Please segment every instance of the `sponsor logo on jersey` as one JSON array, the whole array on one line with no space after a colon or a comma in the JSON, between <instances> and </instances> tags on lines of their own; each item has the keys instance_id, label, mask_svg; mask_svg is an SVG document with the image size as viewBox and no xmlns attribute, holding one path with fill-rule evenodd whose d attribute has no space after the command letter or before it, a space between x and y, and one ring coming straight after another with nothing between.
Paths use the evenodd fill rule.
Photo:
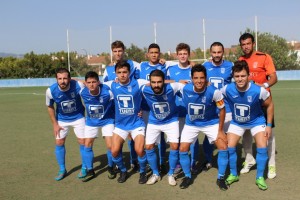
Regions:
<instances>
[{"instance_id":1,"label":"sponsor logo on jersey","mask_svg":"<svg viewBox=\"0 0 300 200\"><path fill-rule=\"evenodd\" d=\"M224 79L220 77L211 77L209 78L209 82L211 82L214 86L215 87L219 89L223 87L224 85Z\"/></svg>"},{"instance_id":2,"label":"sponsor logo on jersey","mask_svg":"<svg viewBox=\"0 0 300 200\"><path fill-rule=\"evenodd\" d=\"M254 62L253 64L253 68L257 68L258 66L258 62Z\"/></svg>"},{"instance_id":3,"label":"sponsor logo on jersey","mask_svg":"<svg viewBox=\"0 0 300 200\"><path fill-rule=\"evenodd\" d=\"M175 75L178 75L182 72L176 72Z\"/></svg>"},{"instance_id":4,"label":"sponsor logo on jersey","mask_svg":"<svg viewBox=\"0 0 300 200\"><path fill-rule=\"evenodd\" d=\"M206 105L202 104L189 103L188 106L188 111L189 119L192 121L199 119L204 119L205 115L205 106Z\"/></svg>"},{"instance_id":5,"label":"sponsor logo on jersey","mask_svg":"<svg viewBox=\"0 0 300 200\"><path fill-rule=\"evenodd\" d=\"M73 100L62 101L61 104L62 111L65 113L71 113L76 111L77 110L76 107L76 102L73 98Z\"/></svg>"},{"instance_id":6,"label":"sponsor logo on jersey","mask_svg":"<svg viewBox=\"0 0 300 200\"><path fill-rule=\"evenodd\" d=\"M235 120L242 123L249 121L250 121L250 106L245 104L240 104L236 103L234 104Z\"/></svg>"},{"instance_id":7,"label":"sponsor logo on jersey","mask_svg":"<svg viewBox=\"0 0 300 200\"><path fill-rule=\"evenodd\" d=\"M93 118L102 119L104 115L104 109L103 105L90 105L89 108L89 114L90 118Z\"/></svg>"},{"instance_id":8,"label":"sponsor logo on jersey","mask_svg":"<svg viewBox=\"0 0 300 200\"><path fill-rule=\"evenodd\" d=\"M117 98L118 103L119 111L121 115L133 115L134 113L134 103L132 95L118 95Z\"/></svg>"},{"instance_id":9,"label":"sponsor logo on jersey","mask_svg":"<svg viewBox=\"0 0 300 200\"><path fill-rule=\"evenodd\" d=\"M170 113L170 109L169 104L168 102L156 102L152 104L153 111L154 115L156 118L161 120L166 118Z\"/></svg>"},{"instance_id":10,"label":"sponsor logo on jersey","mask_svg":"<svg viewBox=\"0 0 300 200\"><path fill-rule=\"evenodd\" d=\"M58 98L62 98L63 96L64 95L59 95Z\"/></svg>"},{"instance_id":11,"label":"sponsor logo on jersey","mask_svg":"<svg viewBox=\"0 0 300 200\"><path fill-rule=\"evenodd\" d=\"M145 71L146 70L147 70L151 67L146 67Z\"/></svg>"}]
</instances>

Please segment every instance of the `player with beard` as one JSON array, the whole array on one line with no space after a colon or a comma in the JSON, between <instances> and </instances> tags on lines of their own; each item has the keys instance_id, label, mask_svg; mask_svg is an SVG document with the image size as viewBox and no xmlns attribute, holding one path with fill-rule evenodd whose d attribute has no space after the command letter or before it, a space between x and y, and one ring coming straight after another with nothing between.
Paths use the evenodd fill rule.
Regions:
<instances>
[{"instance_id":1,"label":"player with beard","mask_svg":"<svg viewBox=\"0 0 300 200\"><path fill-rule=\"evenodd\" d=\"M160 175L158 169L157 161L157 157L155 151L155 143L160 143L161 134L162 132L166 134L167 140L170 144L169 162L169 166L168 179L169 185L174 186L177 184L174 175L174 170L178 161L178 150L179 136L178 115L175 102L176 94L184 85L180 83L164 83L165 79L164 74L161 70L153 70L150 74L150 86L146 85L142 87L142 93L150 109L149 117L146 134L146 153L148 162L153 172L152 175L146 183L150 185L155 183L160 180Z\"/></svg>"},{"instance_id":2,"label":"player with beard","mask_svg":"<svg viewBox=\"0 0 300 200\"><path fill-rule=\"evenodd\" d=\"M64 68L60 68L56 70L56 78L57 82L50 86L46 91L46 103L48 111L49 116L53 126L53 131L55 139L55 145L56 143L55 152L56 158L59 166L59 170L58 174L55 178L56 182L62 180L67 174L65 163L65 156L66 152L65 147L65 141L69 131L70 127L73 127L76 136L80 147L80 152L82 160L82 169L78 176L86 176L86 168L83 161L84 141L84 125L85 127L84 108L79 93L82 88L84 88L83 84L74 80L71 80L70 72ZM57 104L55 109L54 104ZM83 175L81 172L85 173Z\"/></svg>"},{"instance_id":3,"label":"player with beard","mask_svg":"<svg viewBox=\"0 0 300 200\"><path fill-rule=\"evenodd\" d=\"M207 76L208 81L217 88L220 89L226 85L232 82L232 76L231 72L233 64L232 62L223 59L224 49L224 47L222 43L218 42L215 42L211 44L210 48L211 60L205 62L203 65L206 68ZM206 135L203 141L203 147L205 155L206 161L202 167L204 171L208 170L212 167L211 162L212 161L213 145L209 143L207 138ZM225 133L227 132L230 122L232 119L232 114L230 108L227 103L226 99L224 100L225 104L226 116L225 115L224 129Z\"/></svg>"}]
</instances>

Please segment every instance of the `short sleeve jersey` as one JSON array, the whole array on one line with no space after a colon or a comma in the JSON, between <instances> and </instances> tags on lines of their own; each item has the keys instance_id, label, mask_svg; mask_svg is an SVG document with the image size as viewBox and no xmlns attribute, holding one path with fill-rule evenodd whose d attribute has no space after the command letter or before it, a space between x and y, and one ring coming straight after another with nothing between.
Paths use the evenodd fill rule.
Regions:
<instances>
[{"instance_id":1,"label":"short sleeve jersey","mask_svg":"<svg viewBox=\"0 0 300 200\"><path fill-rule=\"evenodd\" d=\"M48 88L46 92L46 105L48 106L52 106L56 103L56 119L59 121L67 122L71 122L84 117L84 113L85 111L79 94L81 90L84 86L83 84L74 80L71 80L69 89L66 91L62 91L59 87L58 83L55 83Z\"/></svg>"},{"instance_id":2,"label":"short sleeve jersey","mask_svg":"<svg viewBox=\"0 0 300 200\"><path fill-rule=\"evenodd\" d=\"M114 96L115 110L115 127L119 128L123 130L132 130L139 127L144 127L145 125L141 117L137 116L141 109L141 102L142 98L141 86L149 82L141 79L138 80L132 78L129 83L125 85L115 82L111 81L104 83L109 86Z\"/></svg>"},{"instance_id":3,"label":"short sleeve jersey","mask_svg":"<svg viewBox=\"0 0 300 200\"><path fill-rule=\"evenodd\" d=\"M191 82L191 67L183 68L179 66L179 64L171 66L167 69L167 79L170 80L175 80L173 81L178 82L181 80L186 80L190 82ZM178 111L179 117L185 117L186 115L186 110L181 97L177 96L176 99L176 103Z\"/></svg>"},{"instance_id":4,"label":"short sleeve jersey","mask_svg":"<svg viewBox=\"0 0 300 200\"><path fill-rule=\"evenodd\" d=\"M151 86L143 86L142 91L144 97L150 109L150 111L148 123L151 124L167 124L178 120L178 115L175 102L177 94L183 87L184 85L180 83L171 83L169 84L164 84L162 94L155 94L152 89Z\"/></svg>"},{"instance_id":5,"label":"short sleeve jersey","mask_svg":"<svg viewBox=\"0 0 300 200\"><path fill-rule=\"evenodd\" d=\"M231 123L237 125L250 128L255 126L262 125L266 125L266 120L263 111L262 104L271 94L264 88L250 82L247 90L242 92L237 90L235 83L229 84L222 88L221 90L227 100L232 111L232 119Z\"/></svg>"},{"instance_id":6,"label":"short sleeve jersey","mask_svg":"<svg viewBox=\"0 0 300 200\"><path fill-rule=\"evenodd\" d=\"M80 93L86 109L86 125L94 127L98 127L99 126L101 127L108 124L114 124L114 116L115 116L114 112L111 111L115 108L113 108L113 95L108 86L106 85L100 84L99 87L99 93L96 95L92 95L87 87L84 88Z\"/></svg>"},{"instance_id":7,"label":"short sleeve jersey","mask_svg":"<svg viewBox=\"0 0 300 200\"><path fill-rule=\"evenodd\" d=\"M221 64L217 66L212 63L214 62L208 61L202 64L206 69L207 73L207 77L208 81L212 84L217 88L220 89L226 85L232 82L232 71L233 63L229 61L225 60L223 60ZM230 108L228 105L226 100L225 99L225 103L226 113L227 113L231 112Z\"/></svg>"},{"instance_id":8,"label":"short sleeve jersey","mask_svg":"<svg viewBox=\"0 0 300 200\"><path fill-rule=\"evenodd\" d=\"M188 83L190 84L185 85L182 92L184 105L187 111L186 120L186 125L197 126L205 126L217 124L219 122L219 118L216 109L218 108L220 109L224 107L223 95L219 90L212 85L206 87L204 91L199 93L194 91L194 87L193 83Z\"/></svg>"}]
</instances>

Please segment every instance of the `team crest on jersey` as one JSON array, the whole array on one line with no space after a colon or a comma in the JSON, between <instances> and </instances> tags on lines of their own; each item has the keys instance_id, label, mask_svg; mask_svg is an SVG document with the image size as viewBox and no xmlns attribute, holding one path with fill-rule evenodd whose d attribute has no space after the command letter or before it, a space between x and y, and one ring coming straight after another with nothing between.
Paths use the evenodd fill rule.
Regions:
<instances>
[{"instance_id":1,"label":"team crest on jersey","mask_svg":"<svg viewBox=\"0 0 300 200\"><path fill-rule=\"evenodd\" d=\"M103 97L100 97L99 100L100 103L103 103Z\"/></svg>"},{"instance_id":2,"label":"team crest on jersey","mask_svg":"<svg viewBox=\"0 0 300 200\"><path fill-rule=\"evenodd\" d=\"M202 97L201 101L202 103L206 103L206 97L204 97L206 96Z\"/></svg>"},{"instance_id":3,"label":"team crest on jersey","mask_svg":"<svg viewBox=\"0 0 300 200\"><path fill-rule=\"evenodd\" d=\"M132 92L132 87L130 86L127 87L128 91L128 92Z\"/></svg>"},{"instance_id":4,"label":"team crest on jersey","mask_svg":"<svg viewBox=\"0 0 300 200\"><path fill-rule=\"evenodd\" d=\"M168 100L168 99L167 95L162 95L162 96L164 100Z\"/></svg>"},{"instance_id":5,"label":"team crest on jersey","mask_svg":"<svg viewBox=\"0 0 300 200\"><path fill-rule=\"evenodd\" d=\"M253 68L257 68L258 66L258 62L254 62L253 64Z\"/></svg>"},{"instance_id":6,"label":"team crest on jersey","mask_svg":"<svg viewBox=\"0 0 300 200\"><path fill-rule=\"evenodd\" d=\"M225 72L225 68L221 68L221 73L224 74Z\"/></svg>"},{"instance_id":7,"label":"team crest on jersey","mask_svg":"<svg viewBox=\"0 0 300 200\"><path fill-rule=\"evenodd\" d=\"M252 96L247 96L247 100L249 103L252 102Z\"/></svg>"},{"instance_id":8,"label":"team crest on jersey","mask_svg":"<svg viewBox=\"0 0 300 200\"><path fill-rule=\"evenodd\" d=\"M73 91L71 94L72 99L73 98L75 98L75 93Z\"/></svg>"}]
</instances>

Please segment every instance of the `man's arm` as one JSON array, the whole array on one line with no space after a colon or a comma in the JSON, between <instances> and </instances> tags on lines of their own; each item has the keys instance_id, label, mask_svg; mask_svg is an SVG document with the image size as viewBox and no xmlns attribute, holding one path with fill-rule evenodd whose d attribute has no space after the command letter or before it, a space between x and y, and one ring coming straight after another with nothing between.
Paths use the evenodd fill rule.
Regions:
<instances>
[{"instance_id":1,"label":"man's arm","mask_svg":"<svg viewBox=\"0 0 300 200\"><path fill-rule=\"evenodd\" d=\"M53 106L48 106L47 108L50 119L53 126L53 131L55 138L60 138L60 130L63 130L63 128L59 126L59 125L56 119L55 114L55 110Z\"/></svg>"}]
</instances>

